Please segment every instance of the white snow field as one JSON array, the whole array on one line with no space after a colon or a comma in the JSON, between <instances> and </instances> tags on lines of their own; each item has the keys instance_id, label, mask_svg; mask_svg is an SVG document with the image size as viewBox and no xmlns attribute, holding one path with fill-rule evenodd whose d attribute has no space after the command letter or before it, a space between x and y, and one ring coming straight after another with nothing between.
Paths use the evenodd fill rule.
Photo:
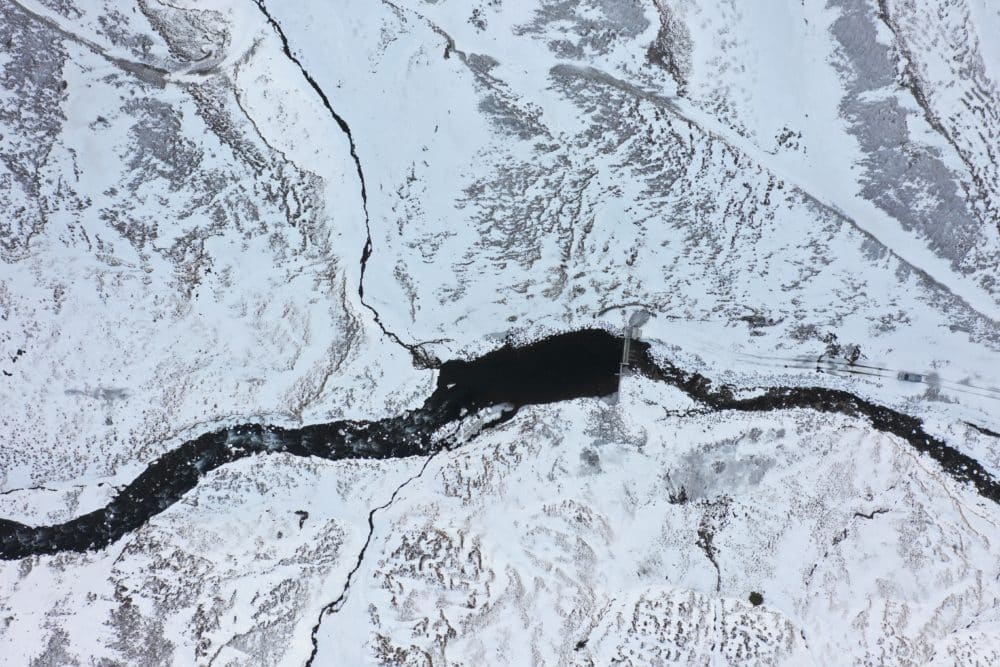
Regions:
<instances>
[{"instance_id":1,"label":"white snow field","mask_svg":"<svg viewBox=\"0 0 1000 667\"><path fill-rule=\"evenodd\" d=\"M1000 461L1000 7L986 0L199 0L7 0L0 13L0 665L1000 665ZM144 481L159 504L139 526L106 543L15 556L22 523L42 543L73 519L111 507L151 465L201 435L248 422L293 429L342 420L376 424L419 407L434 392L442 363L585 328L620 334L637 309L652 315L640 334L651 355L742 399L794 387L831 388L915 419L952 454L933 454L850 409L721 409L674 384L627 372L617 394L518 407L470 405L448 428L450 446L418 455L325 457L270 450L206 469L178 499ZM968 483L974 463L989 483Z\"/></svg>"}]
</instances>

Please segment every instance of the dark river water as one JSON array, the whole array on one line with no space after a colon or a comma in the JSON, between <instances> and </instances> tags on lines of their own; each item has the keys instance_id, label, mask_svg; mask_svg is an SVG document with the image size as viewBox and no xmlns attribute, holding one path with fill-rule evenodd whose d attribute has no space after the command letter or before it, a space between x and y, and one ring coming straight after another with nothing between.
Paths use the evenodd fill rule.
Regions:
<instances>
[{"instance_id":1,"label":"dark river water","mask_svg":"<svg viewBox=\"0 0 1000 667\"><path fill-rule=\"evenodd\" d=\"M483 425L486 429L514 417L520 407L587 397L602 397L616 392L622 339L603 330L583 330L556 335L528 345L504 347L473 360L448 361L440 365L437 386L421 407L387 419L371 421L338 421L291 429L255 423L234 426L205 434L184 443L154 461L103 508L52 526L30 526L0 518L0 559L13 560L33 555L100 549L143 525L148 519L174 504L211 470L244 457L277 452L328 459L378 459L422 456L461 444L440 435L439 430L466 415L489 407L503 406L502 415ZM924 431L921 420L842 391L815 387L776 387L751 398L736 398L727 387L714 387L707 378L680 370L666 361L656 361L647 344L633 341L633 371L677 387L711 410L764 411L801 408L827 412L837 412L865 418L878 430L894 434L937 461L954 478L972 484L981 495L1000 503L1000 485L979 463Z\"/></svg>"},{"instance_id":2,"label":"dark river water","mask_svg":"<svg viewBox=\"0 0 1000 667\"><path fill-rule=\"evenodd\" d=\"M17 559L31 555L102 548L144 524L150 517L168 508L194 487L204 475L214 469L250 455L278 452L329 459L383 459L425 455L454 444L434 436L435 432L466 414L499 405L509 406L503 416L494 423L511 418L521 406L612 394L616 388L621 339L602 330L585 330L556 336L522 347L507 346L470 361L449 361L441 364L436 389L419 408L388 419L372 421L346 420L291 429L255 423L243 424L204 434L159 457L104 507L60 524L49 526L29 526L0 518L0 559Z\"/></svg>"}]
</instances>

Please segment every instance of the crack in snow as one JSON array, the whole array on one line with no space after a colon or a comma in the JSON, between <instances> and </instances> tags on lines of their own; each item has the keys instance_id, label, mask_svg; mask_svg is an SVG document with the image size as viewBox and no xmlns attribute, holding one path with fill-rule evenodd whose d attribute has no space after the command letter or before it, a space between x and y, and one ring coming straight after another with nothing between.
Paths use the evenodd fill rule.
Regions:
<instances>
[{"instance_id":1,"label":"crack in snow","mask_svg":"<svg viewBox=\"0 0 1000 667\"><path fill-rule=\"evenodd\" d=\"M365 301L364 280L368 262L373 252L373 248L366 182L355 140L350 127L346 121L333 107L328 97L319 84L292 51L287 37L282 27L268 11L264 0L253 0L281 41L283 52L288 59L296 65L307 82L320 99L323 105L348 139L350 153L359 179L366 235L360 262L360 275L358 287L358 294L361 304L372 313L373 319L383 334L410 353L414 366L418 368L433 368L437 363L422 347L430 341L411 344L405 342L396 334L385 326L379 312L372 305Z\"/></svg>"},{"instance_id":2,"label":"crack in snow","mask_svg":"<svg viewBox=\"0 0 1000 667\"><path fill-rule=\"evenodd\" d=\"M318 650L318 633L325 617L339 612L346 602L348 593L355 575L361 567L366 553L373 536L375 527L374 520L375 513L390 507L404 488L422 476L432 460L443 451L451 451L446 448L432 453L427 457L418 472L400 484L393 492L387 502L370 510L368 517L368 533L364 543L358 554L354 567L349 571L343 587L339 596L321 608L316 622L312 628L311 635L312 650L305 664L306 667L311 667L316 657Z\"/></svg>"}]
</instances>

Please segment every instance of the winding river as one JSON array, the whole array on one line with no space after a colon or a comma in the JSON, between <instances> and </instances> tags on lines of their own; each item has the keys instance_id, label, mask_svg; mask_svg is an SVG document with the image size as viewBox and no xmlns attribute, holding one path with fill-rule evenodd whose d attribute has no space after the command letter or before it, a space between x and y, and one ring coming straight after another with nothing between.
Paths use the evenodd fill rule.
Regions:
<instances>
[{"instance_id":1,"label":"winding river","mask_svg":"<svg viewBox=\"0 0 1000 667\"><path fill-rule=\"evenodd\" d=\"M344 420L292 429L254 423L238 425L208 433L186 442L155 460L104 507L59 524L35 527L0 518L0 559L12 560L40 554L101 549L142 526L148 519L176 503L211 470L248 456L279 452L328 459L382 459L421 456L462 444L442 434L442 429L466 416L491 407L501 407L500 416L482 425L488 429L513 417L521 407L612 394L617 390L622 338L598 328L558 334L522 347L508 345L473 360L440 363L436 388L421 407L387 419L372 421ZM894 434L939 463L952 477L971 485L984 497L1000 504L1000 485L978 462L925 431L921 420L841 390L813 387L775 387L749 398L739 398L726 386L714 387L710 380L654 358L647 343L633 342L633 371L674 386L709 409L762 412L797 408L839 413L866 418L876 430Z\"/></svg>"}]
</instances>

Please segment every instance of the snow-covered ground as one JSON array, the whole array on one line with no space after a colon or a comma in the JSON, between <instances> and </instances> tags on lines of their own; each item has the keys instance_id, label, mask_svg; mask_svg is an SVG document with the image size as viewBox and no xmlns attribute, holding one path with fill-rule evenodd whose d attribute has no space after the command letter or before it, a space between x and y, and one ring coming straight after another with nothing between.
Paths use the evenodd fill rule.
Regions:
<instances>
[{"instance_id":1,"label":"snow-covered ground","mask_svg":"<svg viewBox=\"0 0 1000 667\"><path fill-rule=\"evenodd\" d=\"M253 420L286 426L391 416L420 404L434 386L435 371L413 367L411 349L440 360L474 356L503 344L588 326L618 330L637 307L654 315L642 332L657 354L741 391L791 385L836 387L925 420L925 428L999 476L1000 338L1000 10L987 0L712 0L362 1L146 0L127 7L110 0L12 0L0 7L0 518L34 525L57 523L103 506L155 458L204 431ZM513 420L429 461L329 462L280 455L253 457L212 472L184 499L106 550L0 562L0 658L4 664L302 664L316 648L315 663L636 664L845 664L991 664L998 661L997 508L897 439L848 416L797 411L751 414L706 412L668 386L630 377L617 403L588 399L522 410ZM856 344L862 367L847 367L843 356ZM902 370L924 374L922 384L898 381Z\"/></svg>"}]
</instances>

